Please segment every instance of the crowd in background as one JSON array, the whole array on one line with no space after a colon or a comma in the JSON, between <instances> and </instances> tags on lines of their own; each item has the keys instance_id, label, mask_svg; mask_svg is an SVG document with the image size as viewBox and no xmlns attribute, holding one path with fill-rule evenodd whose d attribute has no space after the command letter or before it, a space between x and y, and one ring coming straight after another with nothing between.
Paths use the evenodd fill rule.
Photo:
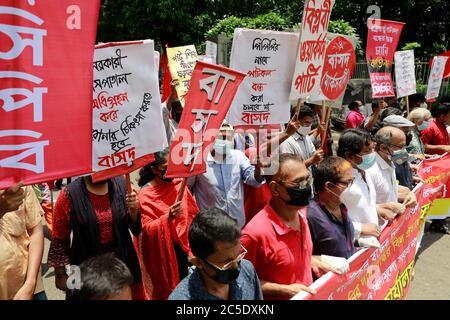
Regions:
<instances>
[{"instance_id":1,"label":"crowd in background","mask_svg":"<svg viewBox=\"0 0 450 320\"><path fill-rule=\"evenodd\" d=\"M378 239L384 226L417 204L413 189L421 180L418 174L418 164L422 160L449 152L450 105L445 97L431 106L421 94L410 96L409 113L403 103L395 98L373 101L371 114L365 118L361 110L364 106L360 100L350 103L344 129L335 146L330 128L324 128L321 103L305 103L298 109L293 107L290 122L270 132L261 140L249 135L235 133L232 126L223 123L206 160L206 172L188 179L182 200L177 200L183 180L165 177L170 153L166 150L155 153L155 160L139 170L138 190L127 191L125 179L120 177L94 183L90 175L73 179L59 194L53 207L47 184L24 187L20 184L0 192L0 299L46 299L40 268L43 256L44 234L40 217L44 216L51 237L48 265L55 268L55 286L66 293L66 299L155 299L230 300L289 299L301 291L316 293L309 286L326 272L346 273L349 259L359 248L380 246ZM162 105L168 140L174 137L183 110L179 101L171 97ZM434 231L450 234L444 220L434 220L431 227ZM79 266L82 286L78 286L68 269L68 265ZM259 152L269 155L263 162Z\"/></svg>"}]
</instances>

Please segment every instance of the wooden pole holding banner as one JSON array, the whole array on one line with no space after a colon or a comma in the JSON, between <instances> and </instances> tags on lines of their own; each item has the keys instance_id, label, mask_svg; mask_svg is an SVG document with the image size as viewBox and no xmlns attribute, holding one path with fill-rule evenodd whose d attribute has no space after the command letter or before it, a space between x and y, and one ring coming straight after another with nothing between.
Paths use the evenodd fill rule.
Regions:
<instances>
[{"instance_id":1,"label":"wooden pole holding banner","mask_svg":"<svg viewBox=\"0 0 450 320\"><path fill-rule=\"evenodd\" d=\"M409 116L410 109L409 106L409 98L410 97L406 96L406 104L407 116Z\"/></svg>"},{"instance_id":2,"label":"wooden pole holding banner","mask_svg":"<svg viewBox=\"0 0 450 320\"><path fill-rule=\"evenodd\" d=\"M300 99L298 99L297 102L295 110L295 113L298 117L298 114L300 110L302 104L302 100Z\"/></svg>"},{"instance_id":3,"label":"wooden pole holding banner","mask_svg":"<svg viewBox=\"0 0 450 320\"><path fill-rule=\"evenodd\" d=\"M321 149L323 149L325 145L326 141L328 128L331 116L331 105L328 105L326 109L325 121L325 125L323 134L321 142Z\"/></svg>"},{"instance_id":4,"label":"wooden pole holding banner","mask_svg":"<svg viewBox=\"0 0 450 320\"><path fill-rule=\"evenodd\" d=\"M131 182L130 175L128 172L125 176L126 180L127 192L129 195L132 191L132 187Z\"/></svg>"},{"instance_id":5,"label":"wooden pole holding banner","mask_svg":"<svg viewBox=\"0 0 450 320\"><path fill-rule=\"evenodd\" d=\"M183 178L183 180L181 184L180 189L179 189L176 201L177 202L181 201L184 195L184 193L187 183L187 178Z\"/></svg>"},{"instance_id":6,"label":"wooden pole holding banner","mask_svg":"<svg viewBox=\"0 0 450 320\"><path fill-rule=\"evenodd\" d=\"M321 118L324 122L326 115L325 100L322 100L322 111Z\"/></svg>"}]
</instances>

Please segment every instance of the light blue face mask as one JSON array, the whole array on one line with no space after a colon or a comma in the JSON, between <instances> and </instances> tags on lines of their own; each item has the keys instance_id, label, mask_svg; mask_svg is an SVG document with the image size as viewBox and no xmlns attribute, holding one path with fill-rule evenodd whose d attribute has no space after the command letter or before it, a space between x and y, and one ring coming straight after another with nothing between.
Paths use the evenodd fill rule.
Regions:
<instances>
[{"instance_id":1,"label":"light blue face mask","mask_svg":"<svg viewBox=\"0 0 450 320\"><path fill-rule=\"evenodd\" d=\"M376 156L375 152L372 152L372 153L362 156L362 163L358 164L357 166L359 169L364 171L370 168L375 164L376 160Z\"/></svg>"},{"instance_id":2,"label":"light blue face mask","mask_svg":"<svg viewBox=\"0 0 450 320\"><path fill-rule=\"evenodd\" d=\"M391 161L395 162L396 164L401 165L409 159L409 155L406 149L400 149L402 150L398 150L390 154L390 157Z\"/></svg>"},{"instance_id":3,"label":"light blue face mask","mask_svg":"<svg viewBox=\"0 0 450 320\"><path fill-rule=\"evenodd\" d=\"M429 121L423 121L423 123L419 126L418 127L419 131L422 131L426 129L429 125Z\"/></svg>"},{"instance_id":4,"label":"light blue face mask","mask_svg":"<svg viewBox=\"0 0 450 320\"><path fill-rule=\"evenodd\" d=\"M220 154L225 155L229 153L233 146L231 141L219 139L216 139L214 143L214 148L215 152Z\"/></svg>"}]
</instances>

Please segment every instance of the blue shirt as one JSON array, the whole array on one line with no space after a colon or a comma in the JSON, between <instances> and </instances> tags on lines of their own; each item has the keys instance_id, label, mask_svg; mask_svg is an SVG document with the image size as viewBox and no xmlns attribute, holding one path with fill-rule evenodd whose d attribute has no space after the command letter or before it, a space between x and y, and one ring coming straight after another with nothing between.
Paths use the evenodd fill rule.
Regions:
<instances>
[{"instance_id":1,"label":"blue shirt","mask_svg":"<svg viewBox=\"0 0 450 320\"><path fill-rule=\"evenodd\" d=\"M412 170L410 166L408 161L407 161L400 165L396 163L394 163L395 167L396 176L399 184L406 187L411 190L413 189L413 182L414 184Z\"/></svg>"},{"instance_id":2,"label":"blue shirt","mask_svg":"<svg viewBox=\"0 0 450 320\"><path fill-rule=\"evenodd\" d=\"M347 217L347 208L341 203L341 208L343 223L342 223L323 206L319 205L315 199L309 203L307 217L313 243L313 255L327 255L346 258L347 260L356 251L353 243L354 235L354 230L352 221Z\"/></svg>"},{"instance_id":3,"label":"blue shirt","mask_svg":"<svg viewBox=\"0 0 450 320\"><path fill-rule=\"evenodd\" d=\"M251 165L249 159L241 151L235 150L231 150L223 162L215 159L209 153L207 159L207 172L188 179L188 184L195 196L198 207L202 210L216 207L221 209L237 220L241 228L245 225L244 203L243 199L244 197L243 182L254 187L260 187L265 181L259 182L254 177L255 166Z\"/></svg>"},{"instance_id":4,"label":"blue shirt","mask_svg":"<svg viewBox=\"0 0 450 320\"><path fill-rule=\"evenodd\" d=\"M238 278L234 281L230 283L229 294L229 300L262 300L263 298L259 280L252 264L248 260L243 259L240 264L240 272ZM198 269L195 269L194 272L182 280L168 298L168 300L222 300L222 299L207 292L206 288L204 286Z\"/></svg>"}]
</instances>

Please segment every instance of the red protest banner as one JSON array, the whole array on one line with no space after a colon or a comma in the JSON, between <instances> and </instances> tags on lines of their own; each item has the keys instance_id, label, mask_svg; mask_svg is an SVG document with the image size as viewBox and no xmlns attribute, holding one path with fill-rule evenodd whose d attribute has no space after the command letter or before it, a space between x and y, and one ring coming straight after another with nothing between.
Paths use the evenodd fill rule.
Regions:
<instances>
[{"instance_id":1,"label":"red protest banner","mask_svg":"<svg viewBox=\"0 0 450 320\"><path fill-rule=\"evenodd\" d=\"M0 9L0 178L0 190L21 181L29 184L88 173L92 167L92 115L91 111L93 74L92 65L100 0L23 1L3 0Z\"/></svg>"},{"instance_id":2,"label":"red protest banner","mask_svg":"<svg viewBox=\"0 0 450 320\"><path fill-rule=\"evenodd\" d=\"M401 216L395 219L393 223L384 229L379 239L380 248L363 249L359 251L349 259L350 271L343 275L329 273L317 280L312 286L318 293L312 296L303 292L292 299L337 300L375 300L382 299L387 300L406 299L410 284L414 261L421 240L420 233L427 218L431 218L433 208L437 202L449 196L446 192L450 183L450 175L448 171L450 164L450 154L446 154L438 158L424 160L419 167L419 172L425 183L417 186L414 190L417 200L417 205L413 208L408 210ZM446 214L448 214L449 207L447 203Z\"/></svg>"},{"instance_id":3,"label":"red protest banner","mask_svg":"<svg viewBox=\"0 0 450 320\"><path fill-rule=\"evenodd\" d=\"M391 73L393 60L395 52L401 33L404 23L377 19L368 19L368 35L366 51L366 57L368 65L372 87L372 97L375 98L395 96L395 92L392 81Z\"/></svg>"},{"instance_id":4,"label":"red protest banner","mask_svg":"<svg viewBox=\"0 0 450 320\"><path fill-rule=\"evenodd\" d=\"M321 79L321 89L324 95L330 100L334 100L340 97L345 90L348 83L353 73L356 62L355 50L352 43L342 36L338 36L329 43L325 53L324 64Z\"/></svg>"},{"instance_id":5,"label":"red protest banner","mask_svg":"<svg viewBox=\"0 0 450 320\"><path fill-rule=\"evenodd\" d=\"M418 235L421 225L421 219L426 213L429 208L429 201L434 199L439 194L435 192L425 198L427 185L420 185L415 191L418 205L414 208L407 210L402 216L395 219L393 223L384 229L379 240L381 247L377 248L362 249L350 258L350 270L344 275L338 275L330 272L315 282L312 286L318 292L313 296L303 293L298 295L293 299L324 300L395 300L406 299L412 277L412 273L414 261L418 247Z\"/></svg>"},{"instance_id":6,"label":"red protest banner","mask_svg":"<svg viewBox=\"0 0 450 320\"><path fill-rule=\"evenodd\" d=\"M427 216L427 218L431 220L438 219L443 219L450 216L450 170L449 172L450 164L450 154L447 153L438 157L422 161L419 167L419 174L429 188L429 192L424 195L428 197L428 193L439 192L440 195L438 199L434 201Z\"/></svg>"},{"instance_id":7,"label":"red protest banner","mask_svg":"<svg viewBox=\"0 0 450 320\"><path fill-rule=\"evenodd\" d=\"M246 75L231 69L220 66L198 61L192 75L184 109L176 135L170 146L170 155L166 177L187 177L200 174L206 171L206 164L205 160L211 145L215 138L240 84Z\"/></svg>"}]
</instances>

